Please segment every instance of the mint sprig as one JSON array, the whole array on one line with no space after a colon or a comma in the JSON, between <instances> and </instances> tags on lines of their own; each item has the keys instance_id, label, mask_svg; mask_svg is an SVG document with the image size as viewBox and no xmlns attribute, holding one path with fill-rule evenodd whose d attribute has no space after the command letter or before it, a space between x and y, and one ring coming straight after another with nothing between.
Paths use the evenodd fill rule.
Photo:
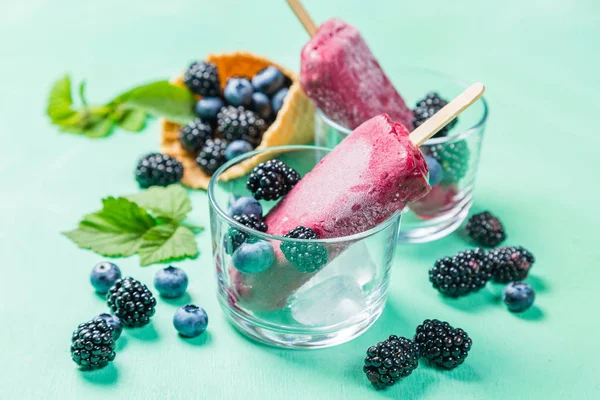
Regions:
<instances>
[{"instance_id":1,"label":"mint sprig","mask_svg":"<svg viewBox=\"0 0 600 400\"><path fill-rule=\"evenodd\" d=\"M153 187L131 196L103 199L103 208L99 211L84 216L77 229L63 233L81 248L89 249L101 255L110 257L129 256L139 253L141 266L180 259L197 257L198 250L194 235L203 228L186 225L182 222L191 210L191 202L185 190L178 184L165 187Z\"/></svg>"},{"instance_id":2,"label":"mint sprig","mask_svg":"<svg viewBox=\"0 0 600 400\"><path fill-rule=\"evenodd\" d=\"M63 131L95 138L104 137L111 133L114 127L118 126L128 131L137 132L143 129L148 115L164 118L177 123L186 123L194 118L192 110L195 100L193 94L185 88L173 85L167 81L158 81L136 87L119 95L105 105L99 106L90 106L87 101L85 90L85 82L80 83L78 92L80 100L79 109L75 106L72 95L71 80L69 76L65 76L55 82L50 92L46 112L52 123L57 126Z\"/></svg>"}]
</instances>

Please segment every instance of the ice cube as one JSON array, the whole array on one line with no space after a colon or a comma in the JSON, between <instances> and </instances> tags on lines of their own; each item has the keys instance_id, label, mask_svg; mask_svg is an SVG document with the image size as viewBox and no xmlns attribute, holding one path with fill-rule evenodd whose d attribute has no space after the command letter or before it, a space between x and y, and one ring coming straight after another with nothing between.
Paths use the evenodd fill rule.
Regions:
<instances>
[{"instance_id":1,"label":"ice cube","mask_svg":"<svg viewBox=\"0 0 600 400\"><path fill-rule=\"evenodd\" d=\"M288 306L294 319L301 324L311 326L328 326L337 324L359 316L367 308L367 304L364 293L360 286L353 277L344 275L332 277L313 286L305 290L300 291L290 299Z\"/></svg>"},{"instance_id":2,"label":"ice cube","mask_svg":"<svg viewBox=\"0 0 600 400\"><path fill-rule=\"evenodd\" d=\"M368 246L363 240L350 246L334 259L298 290L297 294L333 277L342 275L350 277L368 293L370 286L368 286L373 280L377 271L377 267L371 256Z\"/></svg>"}]
</instances>

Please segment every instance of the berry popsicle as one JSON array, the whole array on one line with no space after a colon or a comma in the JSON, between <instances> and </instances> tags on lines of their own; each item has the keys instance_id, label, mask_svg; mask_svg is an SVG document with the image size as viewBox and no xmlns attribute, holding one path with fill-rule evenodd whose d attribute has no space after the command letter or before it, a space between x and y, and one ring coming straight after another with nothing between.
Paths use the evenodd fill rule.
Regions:
<instances>
[{"instance_id":1,"label":"berry popsicle","mask_svg":"<svg viewBox=\"0 0 600 400\"><path fill-rule=\"evenodd\" d=\"M407 202L417 200L429 192L427 164L421 152L411 141L405 128L384 114L375 117L362 124L307 174L299 182L268 214L265 221L269 227L268 233L281 236L298 226L314 229L320 239L348 236L369 230L404 208ZM253 274L239 274L235 271L233 278L240 303L245 307L257 310L277 309L284 306L289 296L312 276L295 269L276 246L275 250L276 262L266 271ZM344 250L343 246L328 248L330 260Z\"/></svg>"},{"instance_id":2,"label":"berry popsicle","mask_svg":"<svg viewBox=\"0 0 600 400\"><path fill-rule=\"evenodd\" d=\"M405 126L408 130L412 130L412 113L394 87L357 29L339 19L333 18L322 24L316 33L304 47L301 54L301 84L306 94L321 111L334 121L352 130L370 118L386 112L391 118Z\"/></svg>"},{"instance_id":3,"label":"berry popsicle","mask_svg":"<svg viewBox=\"0 0 600 400\"><path fill-rule=\"evenodd\" d=\"M427 164L418 147L431 137L482 96L485 88L480 82L472 85L409 135L403 126L394 122L386 115L377 116L362 124L349 135L292 189L282 201L267 214L268 233L282 235L300 225L314 230L321 239L347 236L366 231L389 217L395 212L403 209L407 202L416 200L426 195L429 190ZM312 276L296 269L288 261L277 246L275 250L276 261L268 270L254 274L241 274L232 266L230 270L232 283L236 293L235 297L241 306L255 311L272 310L284 307L289 296ZM345 249L342 245L328 249L330 261Z\"/></svg>"}]
</instances>

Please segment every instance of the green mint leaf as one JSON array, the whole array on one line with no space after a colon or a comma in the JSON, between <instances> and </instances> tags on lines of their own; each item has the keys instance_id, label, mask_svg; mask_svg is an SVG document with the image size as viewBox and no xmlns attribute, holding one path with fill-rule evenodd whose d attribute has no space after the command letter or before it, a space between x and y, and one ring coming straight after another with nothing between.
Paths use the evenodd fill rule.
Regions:
<instances>
[{"instance_id":1,"label":"green mint leaf","mask_svg":"<svg viewBox=\"0 0 600 400\"><path fill-rule=\"evenodd\" d=\"M177 222L183 220L192 208L191 202L185 189L180 184L174 184L166 187L162 187L154 186L133 195L127 196L127 199L138 204L139 206L152 211L159 217L164 217Z\"/></svg>"},{"instance_id":2,"label":"green mint leaf","mask_svg":"<svg viewBox=\"0 0 600 400\"><path fill-rule=\"evenodd\" d=\"M103 118L105 119L101 119L87 127L83 129L83 134L91 138L99 138L107 136L112 130L114 123L113 121L107 118Z\"/></svg>"},{"instance_id":3,"label":"green mint leaf","mask_svg":"<svg viewBox=\"0 0 600 400\"><path fill-rule=\"evenodd\" d=\"M50 92L47 108L46 110L47 114L53 122L65 120L77 113L72 108L71 85L70 77L66 75L55 82Z\"/></svg>"},{"instance_id":4,"label":"green mint leaf","mask_svg":"<svg viewBox=\"0 0 600 400\"><path fill-rule=\"evenodd\" d=\"M81 248L89 249L101 255L111 257L117 257L121 256L126 257L135 254L138 250L142 241L142 236L134 233L123 233L105 232L95 229L87 227L82 227L65 233L64 234Z\"/></svg>"},{"instance_id":5,"label":"green mint leaf","mask_svg":"<svg viewBox=\"0 0 600 400\"><path fill-rule=\"evenodd\" d=\"M139 132L144 128L147 115L144 111L134 109L130 109L125 111L123 115L118 119L118 125L123 129L132 132Z\"/></svg>"},{"instance_id":6,"label":"green mint leaf","mask_svg":"<svg viewBox=\"0 0 600 400\"><path fill-rule=\"evenodd\" d=\"M87 107L87 101L85 96L85 92L86 82L84 81L82 81L79 86L79 94L81 102L84 107Z\"/></svg>"},{"instance_id":7,"label":"green mint leaf","mask_svg":"<svg viewBox=\"0 0 600 400\"><path fill-rule=\"evenodd\" d=\"M193 109L195 98L191 92L185 88L173 85L167 81L159 81L137 87L119 96L110 103L116 105L121 104L126 107L143 111L151 115L164 118L170 121L184 124L188 122L194 118Z\"/></svg>"},{"instance_id":8,"label":"green mint leaf","mask_svg":"<svg viewBox=\"0 0 600 400\"><path fill-rule=\"evenodd\" d=\"M140 260L140 264L144 266L156 263L189 257L193 258L198 255L198 250L194 235L188 228L174 224L166 224L157 226L149 230L143 237L139 252Z\"/></svg>"},{"instance_id":9,"label":"green mint leaf","mask_svg":"<svg viewBox=\"0 0 600 400\"><path fill-rule=\"evenodd\" d=\"M109 197L103 200L103 206L102 210L85 216L77 229L64 234L80 247L92 250L104 256L129 256L135 254L140 247L144 234L156 225L156 220L137 204L122 197L118 198Z\"/></svg>"}]
</instances>

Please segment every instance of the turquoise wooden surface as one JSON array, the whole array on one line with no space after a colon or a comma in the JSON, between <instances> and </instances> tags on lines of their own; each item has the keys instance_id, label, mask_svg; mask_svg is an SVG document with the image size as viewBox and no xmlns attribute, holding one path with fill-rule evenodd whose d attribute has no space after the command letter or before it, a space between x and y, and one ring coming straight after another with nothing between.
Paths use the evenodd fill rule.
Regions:
<instances>
[{"instance_id":1,"label":"turquoise wooden surface","mask_svg":"<svg viewBox=\"0 0 600 400\"><path fill-rule=\"evenodd\" d=\"M468 80L486 82L491 113L475 197L475 210L492 209L508 225L509 243L529 247L538 258L530 281L538 292L536 307L524 315L510 315L488 290L454 302L440 298L427 282L426 271L436 258L468 247L457 234L428 245L401 245L396 255L388 306L380 320L366 334L343 346L317 351L286 351L253 344L235 332L224 320L216 301L208 231L199 237L202 254L197 260L179 263L191 277L188 298L167 302L161 300L151 326L125 332L114 365L94 373L80 373L68 356L70 334L77 324L106 309L87 282L89 270L101 257L77 248L58 233L74 227L80 216L98 207L100 197L135 192L132 170L139 155L157 149L158 127L154 121L140 135L119 131L106 140L90 140L60 133L44 117L45 98L52 81L66 72L88 80L88 98L99 102L132 85L177 74L189 61L212 52L242 49L258 52L297 69L300 49L307 37L282 0L263 1L203 0L140 1L6 0L0 3L0 253L2 257L0 301L0 399L88 399L101 398L156 399L216 398L223 399L371 399L381 398L476 399L598 399L600 383L595 362L600 355L598 344L598 214L599 189L596 162L600 142L598 128L600 6L593 0L508 0L501 3L470 0L455 2L305 0L307 6L318 22L337 15L360 27L382 64L397 63L426 66ZM469 331L475 344L466 364L451 372L440 372L425 366L389 391L374 392L360 370L365 348L390 334L408 335L424 318L442 318ZM170 324L176 307L188 301L206 307L210 317L208 333L198 340L180 340ZM141 268L134 257L117 261L124 272L150 284L157 266ZM205 193L194 193L194 220L208 225Z\"/></svg>"}]
</instances>

